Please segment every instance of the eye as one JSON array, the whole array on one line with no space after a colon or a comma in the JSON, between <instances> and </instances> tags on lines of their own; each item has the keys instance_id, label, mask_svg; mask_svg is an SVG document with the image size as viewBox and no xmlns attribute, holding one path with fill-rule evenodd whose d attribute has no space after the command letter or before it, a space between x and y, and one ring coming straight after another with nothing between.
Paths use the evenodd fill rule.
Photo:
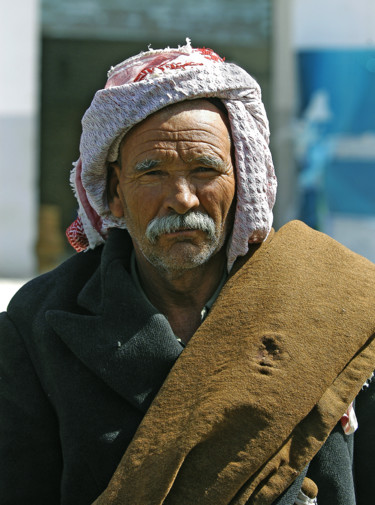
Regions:
<instances>
[{"instance_id":1,"label":"eye","mask_svg":"<svg viewBox=\"0 0 375 505\"><path fill-rule=\"evenodd\" d=\"M144 173L143 175L146 176L159 176L163 175L163 171L161 170L151 170L149 171Z\"/></svg>"},{"instance_id":2,"label":"eye","mask_svg":"<svg viewBox=\"0 0 375 505\"><path fill-rule=\"evenodd\" d=\"M199 166L193 171L197 173L202 173L213 172L214 170L214 168L207 166Z\"/></svg>"}]
</instances>

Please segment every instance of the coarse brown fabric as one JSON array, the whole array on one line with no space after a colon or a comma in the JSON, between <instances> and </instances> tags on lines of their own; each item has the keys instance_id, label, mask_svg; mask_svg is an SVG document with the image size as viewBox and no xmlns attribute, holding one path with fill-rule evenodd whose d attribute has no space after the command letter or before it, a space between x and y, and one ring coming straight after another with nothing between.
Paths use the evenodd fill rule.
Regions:
<instances>
[{"instance_id":1,"label":"coarse brown fabric","mask_svg":"<svg viewBox=\"0 0 375 505\"><path fill-rule=\"evenodd\" d=\"M307 477L305 477L302 484L301 489L301 490L308 498L313 499L317 497L318 491L317 485L312 480Z\"/></svg>"},{"instance_id":2,"label":"coarse brown fabric","mask_svg":"<svg viewBox=\"0 0 375 505\"><path fill-rule=\"evenodd\" d=\"M216 505L271 504L291 483L316 453L375 367L375 295L374 290L375 266L328 237L296 221L285 226L260 246L255 246L231 275L209 315L184 350L148 411L105 492L95 501L95 505Z\"/></svg>"}]
</instances>

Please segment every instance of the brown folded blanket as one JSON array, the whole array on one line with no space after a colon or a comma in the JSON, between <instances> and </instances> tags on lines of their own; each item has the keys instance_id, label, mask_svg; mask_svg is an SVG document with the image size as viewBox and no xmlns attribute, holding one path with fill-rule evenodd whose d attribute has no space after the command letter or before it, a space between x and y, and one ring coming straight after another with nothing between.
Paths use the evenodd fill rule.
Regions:
<instances>
[{"instance_id":1,"label":"brown folded blanket","mask_svg":"<svg viewBox=\"0 0 375 505\"><path fill-rule=\"evenodd\" d=\"M253 246L247 257L238 263L207 318L193 337L179 358L143 420L104 493L95 501L95 505L241 505L247 502L258 505L270 505L292 482L316 453L375 367L375 265L350 251L328 237L297 222L291 222L260 246Z\"/></svg>"}]
</instances>

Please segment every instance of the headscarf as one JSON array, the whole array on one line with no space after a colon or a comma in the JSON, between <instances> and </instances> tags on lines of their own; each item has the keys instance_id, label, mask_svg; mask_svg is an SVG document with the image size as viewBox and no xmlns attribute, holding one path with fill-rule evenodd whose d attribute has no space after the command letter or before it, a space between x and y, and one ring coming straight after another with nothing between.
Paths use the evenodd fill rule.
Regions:
<instances>
[{"instance_id":1,"label":"headscarf","mask_svg":"<svg viewBox=\"0 0 375 505\"><path fill-rule=\"evenodd\" d=\"M269 146L269 127L258 84L247 72L235 64L226 62L212 50L204 48L193 48L188 38L185 46L156 50L150 49L126 60L110 69L105 87L97 92L82 120L82 132L80 144L80 156L71 173L71 183L79 205L77 218L67 230L68 240L77 251L92 249L105 242L110 228L126 228L124 219L113 216L108 205L106 189L108 164L117 160L121 140L130 129L153 113L169 105L186 100L214 97L219 98L227 109L235 155L236 187L236 207L233 228L227 249L228 272L237 257L247 254L249 244L263 241L270 231L273 218L272 213L276 192L276 180Z\"/></svg>"}]
</instances>

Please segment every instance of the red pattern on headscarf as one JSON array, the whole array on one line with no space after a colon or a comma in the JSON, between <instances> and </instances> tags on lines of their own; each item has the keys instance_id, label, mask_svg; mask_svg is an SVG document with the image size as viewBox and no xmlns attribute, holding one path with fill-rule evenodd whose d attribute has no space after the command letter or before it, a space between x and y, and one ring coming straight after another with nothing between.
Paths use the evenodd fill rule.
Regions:
<instances>
[{"instance_id":1,"label":"red pattern on headscarf","mask_svg":"<svg viewBox=\"0 0 375 505\"><path fill-rule=\"evenodd\" d=\"M218 54L213 51L212 49L203 47L204 48L199 48L193 49L205 56L206 58L211 60L224 62L225 60L225 58L221 58Z\"/></svg>"},{"instance_id":2,"label":"red pattern on headscarf","mask_svg":"<svg viewBox=\"0 0 375 505\"><path fill-rule=\"evenodd\" d=\"M88 200L87 195L83 187L81 178L82 168L82 163L80 158L76 168L76 188L82 205L92 225L97 232L102 235L101 230L102 221L100 217L90 204ZM89 247L89 241L85 233L82 220L78 217L66 230L66 236L71 246L78 252L85 250Z\"/></svg>"},{"instance_id":3,"label":"red pattern on headscarf","mask_svg":"<svg viewBox=\"0 0 375 505\"><path fill-rule=\"evenodd\" d=\"M186 62L188 63L180 64L165 64L157 66L149 67L144 69L138 74L134 80L134 82L138 82L144 79L148 74L152 74L156 69L163 71L167 69L182 69L191 66L203 65L202 63Z\"/></svg>"},{"instance_id":4,"label":"red pattern on headscarf","mask_svg":"<svg viewBox=\"0 0 375 505\"><path fill-rule=\"evenodd\" d=\"M77 252L81 252L86 250L89 246L89 242L86 235L80 218L79 217L66 229L66 235L68 240L71 245Z\"/></svg>"}]
</instances>

